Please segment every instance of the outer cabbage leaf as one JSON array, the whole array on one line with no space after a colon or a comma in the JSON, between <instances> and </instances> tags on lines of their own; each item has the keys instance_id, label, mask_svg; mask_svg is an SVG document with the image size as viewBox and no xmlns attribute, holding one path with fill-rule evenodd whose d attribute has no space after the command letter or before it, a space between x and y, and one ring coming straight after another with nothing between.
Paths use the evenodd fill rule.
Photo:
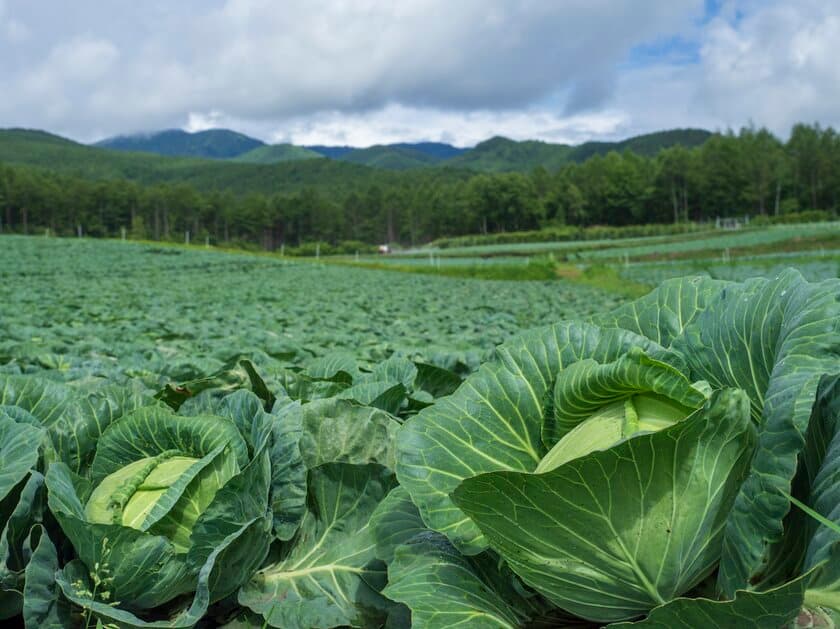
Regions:
<instances>
[{"instance_id":1,"label":"outer cabbage leaf","mask_svg":"<svg viewBox=\"0 0 840 629\"><path fill-rule=\"evenodd\" d=\"M71 561L63 570L56 573L55 578L64 596L78 606L90 611L93 615L106 623L117 623L119 627L132 628L161 628L172 629L194 627L206 613L211 600L211 575L219 570L225 569L224 558L232 546L250 538L248 534L251 527L262 528L264 524L258 520L244 525L220 541L207 558L198 574L195 590L195 594L190 606L180 612L171 619L146 621L127 610L116 607L92 596L95 587L85 566L78 560Z\"/></svg>"},{"instance_id":2,"label":"outer cabbage leaf","mask_svg":"<svg viewBox=\"0 0 840 629\"><path fill-rule=\"evenodd\" d=\"M810 607L830 607L840 620L840 532L840 442L840 377L824 378L809 430L809 441L818 441L817 447L811 447L812 465L816 468L807 500L811 509L829 522L835 524L833 528L815 520L806 514L807 522L805 528L810 534L805 554L804 569L809 570L820 567L808 583L805 600ZM814 450L818 450L818 456L814 456Z\"/></svg>"},{"instance_id":3,"label":"outer cabbage leaf","mask_svg":"<svg viewBox=\"0 0 840 629\"><path fill-rule=\"evenodd\" d=\"M275 534L280 540L290 540L306 511L307 471L325 463L342 462L361 465L378 463L394 469L394 439L400 424L393 416L379 409L360 405L350 400L331 398L304 404L294 403L276 407L271 416L272 444L270 453L272 465L272 505Z\"/></svg>"},{"instance_id":4,"label":"outer cabbage leaf","mask_svg":"<svg viewBox=\"0 0 840 629\"><path fill-rule=\"evenodd\" d=\"M394 485L393 474L382 466L329 463L316 468L309 473L310 508L305 515L288 554L269 563L257 572L239 591L239 603L263 615L271 626L306 629L325 628L346 625L355 627L368 626L382 619L388 604L378 593L385 581L385 568L375 557L376 542L369 519L377 505Z\"/></svg>"},{"instance_id":5,"label":"outer cabbage leaf","mask_svg":"<svg viewBox=\"0 0 840 629\"><path fill-rule=\"evenodd\" d=\"M492 546L524 581L561 608L592 621L603 622L632 619L690 590L713 571L718 561L726 516L749 466L756 435L749 416L749 400L743 392L731 389L716 392L705 407L686 419L660 431L631 438L607 450L593 452L546 473L494 472L467 479L453 493L454 502L480 527Z\"/></svg>"},{"instance_id":6,"label":"outer cabbage leaf","mask_svg":"<svg viewBox=\"0 0 840 629\"><path fill-rule=\"evenodd\" d=\"M395 548L418 534L428 530L423 523L417 508L412 502L406 489L400 486L393 489L388 495L378 506L371 518L371 525L373 529L377 547L376 552L377 558L389 563L393 560Z\"/></svg>"},{"instance_id":7,"label":"outer cabbage leaf","mask_svg":"<svg viewBox=\"0 0 840 629\"><path fill-rule=\"evenodd\" d=\"M58 420L73 401L73 394L71 389L67 386L32 376L0 375L0 405L18 406L28 411L38 419L45 426L49 426Z\"/></svg>"},{"instance_id":8,"label":"outer cabbage leaf","mask_svg":"<svg viewBox=\"0 0 840 629\"><path fill-rule=\"evenodd\" d=\"M791 505L783 492L789 493L799 457L805 445L805 436L821 376L840 372L840 279L808 284L795 270L788 270L774 279L756 279L725 286L686 327L684 335L674 340L672 347L687 359L694 377L706 380L714 387L736 387L745 390L751 398L753 417L760 427L759 441L750 476L741 489L727 524L718 585L730 597L736 590L761 581L763 572L778 558L770 556L783 534L782 522Z\"/></svg>"},{"instance_id":9,"label":"outer cabbage leaf","mask_svg":"<svg viewBox=\"0 0 840 629\"><path fill-rule=\"evenodd\" d=\"M548 394L559 372L568 365L586 358L602 363L615 361L636 346L650 353L662 352L662 348L648 339L621 329L603 329L590 324L563 322L525 333L498 348L495 360L484 365L451 396L441 399L406 422L397 437L397 477L410 493L428 527L443 533L463 552L476 554L486 548L487 543L479 529L451 500L450 494L462 480L487 472L504 470L532 472L547 451L541 437Z\"/></svg>"},{"instance_id":10,"label":"outer cabbage leaf","mask_svg":"<svg viewBox=\"0 0 840 629\"><path fill-rule=\"evenodd\" d=\"M30 560L26 567L22 613L26 628L69 629L79 626L81 620L61 594L56 579L56 573L60 567L55 546L49 538L45 529L37 526L38 541L34 546Z\"/></svg>"},{"instance_id":11,"label":"outer cabbage leaf","mask_svg":"<svg viewBox=\"0 0 840 629\"><path fill-rule=\"evenodd\" d=\"M33 470L28 477L0 502L1 506L11 505L9 512L5 513L0 530L0 619L10 618L20 613L24 602L21 594L24 590L26 574L32 555L32 548L36 546L41 524L44 520L46 501L43 475Z\"/></svg>"},{"instance_id":12,"label":"outer cabbage leaf","mask_svg":"<svg viewBox=\"0 0 840 629\"><path fill-rule=\"evenodd\" d=\"M701 276L669 279L645 296L615 309L608 313L593 317L593 323L606 327L619 327L641 335L653 340L664 347L669 347L674 340L680 336L688 325L702 312L708 307L709 302L715 298L719 291L730 283Z\"/></svg>"},{"instance_id":13,"label":"outer cabbage leaf","mask_svg":"<svg viewBox=\"0 0 840 629\"><path fill-rule=\"evenodd\" d=\"M39 457L39 448L45 431L39 427L24 423L19 423L2 410L0 410L0 504L27 475L35 467ZM0 512L0 525L4 522L7 514Z\"/></svg>"},{"instance_id":14,"label":"outer cabbage leaf","mask_svg":"<svg viewBox=\"0 0 840 629\"><path fill-rule=\"evenodd\" d=\"M677 598L653 610L648 617L641 621L610 624L610 628L631 629L635 627L642 629L695 629L699 627L736 627L740 629L751 629L782 628L797 617L803 604L803 595L809 576L804 576L765 592L736 591L734 599L721 601L705 599Z\"/></svg>"},{"instance_id":15,"label":"outer cabbage leaf","mask_svg":"<svg viewBox=\"0 0 840 629\"><path fill-rule=\"evenodd\" d=\"M443 535L426 529L406 490L398 486L382 501L371 519L377 545L377 556L388 563L388 586L382 592L391 599L404 603L411 611L411 626L419 628L446 628L454 626L516 628L530 618L541 615L547 610L547 604L535 595L528 596L515 576L491 552L472 557L462 556Z\"/></svg>"},{"instance_id":16,"label":"outer cabbage leaf","mask_svg":"<svg viewBox=\"0 0 840 629\"><path fill-rule=\"evenodd\" d=\"M47 430L52 452L44 453L48 461L55 459L65 462L77 473L85 474L91 462L98 438L113 421L126 413L153 402L140 389L131 387L103 386L83 394L65 385L31 376L0 376L0 405L10 405L25 409Z\"/></svg>"},{"instance_id":17,"label":"outer cabbage leaf","mask_svg":"<svg viewBox=\"0 0 840 629\"><path fill-rule=\"evenodd\" d=\"M411 609L412 627L418 629L444 629L460 626L488 629L493 628L516 629L547 610L548 605L535 595L527 599L521 584L517 589L515 582L517 577L500 563L498 558L487 552L471 557L463 556L442 534L427 531L412 538L406 543L396 547L394 558L388 569L389 584L382 592L390 599L404 603Z\"/></svg>"},{"instance_id":18,"label":"outer cabbage leaf","mask_svg":"<svg viewBox=\"0 0 840 629\"><path fill-rule=\"evenodd\" d=\"M311 402L288 412L300 414L301 435L300 450L307 468L311 469L327 462L345 462L355 464L378 463L391 469L395 467L394 440L400 424L393 416L379 409L359 405L351 401L333 398Z\"/></svg>"}]
</instances>

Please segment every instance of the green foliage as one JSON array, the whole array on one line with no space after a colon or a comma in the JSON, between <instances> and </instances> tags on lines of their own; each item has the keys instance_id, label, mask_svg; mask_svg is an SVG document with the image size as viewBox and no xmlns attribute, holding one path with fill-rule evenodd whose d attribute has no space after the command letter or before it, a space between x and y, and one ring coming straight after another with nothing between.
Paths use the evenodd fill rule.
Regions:
<instances>
[{"instance_id":1,"label":"green foliage","mask_svg":"<svg viewBox=\"0 0 840 629\"><path fill-rule=\"evenodd\" d=\"M786 146L764 130L745 128L739 134L711 135L701 131L678 130L634 138L618 143L590 143L575 147L495 138L463 153L425 144L380 146L335 153L336 159L313 159L318 152L288 145L262 146L234 160L199 159L117 151L82 145L44 133L19 130L0 131L0 215L4 232L118 236L141 218L149 239L253 245L269 250L321 241L334 245L344 240L415 245L433 240L481 233L481 243L616 237L616 227L637 227L619 235L676 233L693 227L644 227L650 224L708 222L718 217L751 215L781 217L807 208L836 215L836 133L816 127L798 127ZM226 146L225 131L209 131L208 142ZM202 134L183 134L178 141L201 143ZM602 225L604 230L580 231L580 227ZM204 155L207 151L200 147L187 153ZM806 157L804 151L817 151L816 159Z\"/></svg>"},{"instance_id":2,"label":"green foliage","mask_svg":"<svg viewBox=\"0 0 840 629\"><path fill-rule=\"evenodd\" d=\"M672 280L628 304L575 282L532 283L464 281L165 245L8 236L0 253L0 599L0 619L33 627L451 627L577 627L614 622L651 627L829 625L840 611L840 371L840 279L810 284L794 271L738 284L698 276Z\"/></svg>"},{"instance_id":3,"label":"green foliage","mask_svg":"<svg viewBox=\"0 0 840 629\"><path fill-rule=\"evenodd\" d=\"M389 170L403 170L424 167L438 162L439 160L428 154L412 148L393 146L373 146L368 148L352 150L339 158L343 161Z\"/></svg>"},{"instance_id":4,"label":"green foliage","mask_svg":"<svg viewBox=\"0 0 840 629\"><path fill-rule=\"evenodd\" d=\"M278 144L274 145L259 146L247 152L236 155L232 160L237 162L259 164L269 164L292 161L323 158L320 154L305 148L296 146L289 144Z\"/></svg>"}]
</instances>

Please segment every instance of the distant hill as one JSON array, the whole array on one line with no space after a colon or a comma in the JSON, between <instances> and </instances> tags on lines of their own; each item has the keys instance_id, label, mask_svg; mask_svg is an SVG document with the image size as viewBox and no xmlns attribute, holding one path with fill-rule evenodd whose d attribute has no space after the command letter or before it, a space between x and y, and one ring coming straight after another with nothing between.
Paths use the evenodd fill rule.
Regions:
<instances>
[{"instance_id":1,"label":"distant hill","mask_svg":"<svg viewBox=\"0 0 840 629\"><path fill-rule=\"evenodd\" d=\"M550 170L556 170L569 161L569 155L573 149L570 145L552 144L540 141L516 141L501 137L495 137L478 144L472 149L446 161L447 165L467 168L486 172L529 171L540 165Z\"/></svg>"},{"instance_id":2,"label":"distant hill","mask_svg":"<svg viewBox=\"0 0 840 629\"><path fill-rule=\"evenodd\" d=\"M689 148L701 145L714 134L703 129L675 129L636 136L619 142L588 142L574 147L570 155L570 161L581 162L596 154L604 155L611 151L623 152L629 150L637 154L649 157L654 156L662 150L677 145Z\"/></svg>"},{"instance_id":3,"label":"distant hill","mask_svg":"<svg viewBox=\"0 0 840 629\"><path fill-rule=\"evenodd\" d=\"M329 158L368 164L382 168L397 169L397 170L415 166L423 166L436 161L446 160L461 154L469 150L438 142L419 142L415 143L398 143L362 148L346 146L333 146L317 145L304 147Z\"/></svg>"},{"instance_id":4,"label":"distant hill","mask_svg":"<svg viewBox=\"0 0 840 629\"><path fill-rule=\"evenodd\" d=\"M436 165L482 172L528 172L539 166L554 171L571 162L582 162L593 156L629 150L644 156L653 156L663 149L676 145L695 147L706 141L713 133L700 129L675 129L642 135L615 142L588 142L575 146L533 140L517 141L497 136L466 149L439 142L395 143L364 148L320 145L300 146L289 144L267 145L258 140L230 130L217 129L193 133L174 130L112 138L98 143L97 147L170 156L224 159L253 164L271 164L313 159L319 156L385 170L408 170Z\"/></svg>"},{"instance_id":5,"label":"distant hill","mask_svg":"<svg viewBox=\"0 0 840 629\"><path fill-rule=\"evenodd\" d=\"M678 129L642 135L617 142L589 142L575 146L528 140L524 141L516 141L501 137L495 137L481 143L474 148L443 162L449 165L487 172L528 171L539 166L554 171L569 162L581 162L596 155L605 155L612 151L622 152L628 150L649 157L653 156L663 149L671 146L680 145L690 148L700 145L714 134L700 129Z\"/></svg>"},{"instance_id":6,"label":"distant hill","mask_svg":"<svg viewBox=\"0 0 840 629\"><path fill-rule=\"evenodd\" d=\"M302 147L311 150L331 159L339 159L346 154L358 149L356 147L346 146L309 145Z\"/></svg>"},{"instance_id":7,"label":"distant hill","mask_svg":"<svg viewBox=\"0 0 840 629\"><path fill-rule=\"evenodd\" d=\"M391 147L409 149L417 151L438 159L443 160L451 158L461 154L470 149L456 147L446 143L434 142L419 142L417 143L399 143L387 145Z\"/></svg>"},{"instance_id":8,"label":"distant hill","mask_svg":"<svg viewBox=\"0 0 840 629\"><path fill-rule=\"evenodd\" d=\"M282 162L325 158L322 154L306 148L289 144L279 144L275 145L267 145L261 146L233 158L232 161L247 163L269 164Z\"/></svg>"},{"instance_id":9,"label":"distant hill","mask_svg":"<svg viewBox=\"0 0 840 629\"><path fill-rule=\"evenodd\" d=\"M440 159L423 152L410 148L404 148L393 145L378 145L367 148L354 150L341 156L340 160L388 170L404 170L432 165L440 161Z\"/></svg>"},{"instance_id":10,"label":"distant hill","mask_svg":"<svg viewBox=\"0 0 840 629\"><path fill-rule=\"evenodd\" d=\"M426 145L426 153L415 145L402 146L392 145L346 151L341 159L316 159L318 152L291 145L259 146L236 159L210 159L191 157L173 157L144 152L131 152L81 144L43 131L20 129L0 130L0 162L30 166L93 180L128 179L144 184L185 183L202 190L222 189L234 192L290 193L310 186L333 192L341 190L363 190L374 182L385 185L400 181L458 181L468 179L473 172L529 172L539 165L553 171L570 162L615 150L632 150L645 155L653 155L663 148L677 144L696 147L712 134L698 130L677 130L645 135L615 143L593 142L574 147L535 141L518 142L497 136L446 160L430 153L447 151L446 145Z\"/></svg>"},{"instance_id":11,"label":"distant hill","mask_svg":"<svg viewBox=\"0 0 840 629\"><path fill-rule=\"evenodd\" d=\"M309 159L270 164L241 163L227 160L172 157L140 152L126 152L82 144L44 132L20 129L0 129L0 162L12 165L31 166L61 174L92 180L127 179L143 184L186 183L201 191L228 190L236 194L255 192L270 194L279 193L290 194L308 187L315 187L332 192L351 189L364 189L373 182L388 184L398 174L355 164L325 159ZM449 178L467 177L466 173L450 173ZM423 176L419 170L416 176Z\"/></svg>"},{"instance_id":12,"label":"distant hill","mask_svg":"<svg viewBox=\"0 0 840 629\"><path fill-rule=\"evenodd\" d=\"M113 137L97 142L95 146L116 150L153 153L158 155L220 159L233 158L259 147L264 146L263 142L240 133L225 129L213 129L192 133L180 130L168 130L144 134L137 134Z\"/></svg>"}]
</instances>

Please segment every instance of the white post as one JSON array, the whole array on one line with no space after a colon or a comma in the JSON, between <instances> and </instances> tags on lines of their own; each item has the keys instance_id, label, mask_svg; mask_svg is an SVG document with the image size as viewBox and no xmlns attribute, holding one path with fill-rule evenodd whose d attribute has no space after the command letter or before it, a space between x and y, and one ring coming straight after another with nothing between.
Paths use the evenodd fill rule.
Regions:
<instances>
[{"instance_id":1,"label":"white post","mask_svg":"<svg viewBox=\"0 0 840 629\"><path fill-rule=\"evenodd\" d=\"M48 238L49 236L49 228L46 228L44 234L45 238Z\"/></svg>"},{"instance_id":2,"label":"white post","mask_svg":"<svg viewBox=\"0 0 840 629\"><path fill-rule=\"evenodd\" d=\"M189 230L186 230L185 233L185 244L189 245L190 243L190 234Z\"/></svg>"},{"instance_id":3,"label":"white post","mask_svg":"<svg viewBox=\"0 0 840 629\"><path fill-rule=\"evenodd\" d=\"M629 253L625 253L624 260L624 264L625 268L628 268L630 266L629 259Z\"/></svg>"},{"instance_id":4,"label":"white post","mask_svg":"<svg viewBox=\"0 0 840 629\"><path fill-rule=\"evenodd\" d=\"M281 257L284 257L284 252L285 244L283 243L281 243L280 254Z\"/></svg>"},{"instance_id":5,"label":"white post","mask_svg":"<svg viewBox=\"0 0 840 629\"><path fill-rule=\"evenodd\" d=\"M82 226L79 224L77 224L77 236L78 238L82 238Z\"/></svg>"},{"instance_id":6,"label":"white post","mask_svg":"<svg viewBox=\"0 0 840 629\"><path fill-rule=\"evenodd\" d=\"M317 261L320 257L320 243L318 242L316 242L316 259Z\"/></svg>"},{"instance_id":7,"label":"white post","mask_svg":"<svg viewBox=\"0 0 840 629\"><path fill-rule=\"evenodd\" d=\"M434 266L434 254L431 250L429 253L429 259L430 265Z\"/></svg>"},{"instance_id":8,"label":"white post","mask_svg":"<svg viewBox=\"0 0 840 629\"><path fill-rule=\"evenodd\" d=\"M358 262L359 262L359 252L360 251L356 250L355 255L355 261Z\"/></svg>"},{"instance_id":9,"label":"white post","mask_svg":"<svg viewBox=\"0 0 840 629\"><path fill-rule=\"evenodd\" d=\"M206 236L205 239L205 248L209 248L210 246L210 241L209 236Z\"/></svg>"},{"instance_id":10,"label":"white post","mask_svg":"<svg viewBox=\"0 0 840 629\"><path fill-rule=\"evenodd\" d=\"M126 240L126 229L127 228L123 227L121 229L121 240L124 241Z\"/></svg>"}]
</instances>

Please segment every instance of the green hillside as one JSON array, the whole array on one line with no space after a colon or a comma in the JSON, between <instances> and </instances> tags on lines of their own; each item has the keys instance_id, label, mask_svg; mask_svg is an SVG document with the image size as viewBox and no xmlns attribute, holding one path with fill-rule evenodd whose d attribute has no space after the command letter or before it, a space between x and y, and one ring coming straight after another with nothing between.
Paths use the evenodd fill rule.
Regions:
<instances>
[{"instance_id":1,"label":"green hillside","mask_svg":"<svg viewBox=\"0 0 840 629\"><path fill-rule=\"evenodd\" d=\"M274 145L264 145L232 158L232 161L245 163L264 164L268 164L291 161L314 159L323 159L322 155L316 152L303 147L290 144L278 144Z\"/></svg>"},{"instance_id":2,"label":"green hillside","mask_svg":"<svg viewBox=\"0 0 840 629\"><path fill-rule=\"evenodd\" d=\"M698 129L679 129L659 132L638 136L617 142L589 142L575 146L537 141L516 141L501 137L495 137L479 144L474 148L446 161L445 164L487 172L529 171L540 166L552 171L557 169L570 162L580 163L596 155L605 155L612 151L622 152L628 150L652 158L662 149L677 145L692 148L703 144L713 133Z\"/></svg>"},{"instance_id":3,"label":"green hillside","mask_svg":"<svg viewBox=\"0 0 840 629\"><path fill-rule=\"evenodd\" d=\"M485 172L529 171L541 165L550 170L556 170L568 161L568 157L572 150L570 146L539 141L516 141L501 137L495 137L479 144L470 150L446 161L447 165L462 167Z\"/></svg>"},{"instance_id":4,"label":"green hillside","mask_svg":"<svg viewBox=\"0 0 840 629\"><path fill-rule=\"evenodd\" d=\"M677 144L696 146L711 134L696 130L676 130L641 136L617 143L588 143L577 147L534 141L518 142L499 137L488 140L454 158L443 160L413 148L390 146L378 146L354 150L338 159L315 159L319 153L293 145L262 146L234 160L169 157L143 152L131 152L85 145L41 131L18 129L0 130L0 162L37 167L58 173L92 180L126 179L145 184L185 182L202 191L224 189L239 194L253 192L272 194L279 191L289 193L310 186L332 191L363 188L373 182L387 185L399 180L421 181L429 177L441 177L446 181L463 180L471 172L529 172L540 165L554 172L570 162L581 162L592 155L628 149L650 157L663 148Z\"/></svg>"},{"instance_id":5,"label":"green hillside","mask_svg":"<svg viewBox=\"0 0 840 629\"><path fill-rule=\"evenodd\" d=\"M18 129L0 130L0 162L12 165L32 166L57 173L91 180L128 179L142 184L187 183L201 191L216 190L229 190L237 194L255 192L270 194L278 192L291 193L306 187L317 186L322 189L343 190L366 186L374 179L378 182L388 183L392 174L361 165L325 159L310 159L272 164L254 164L217 160L169 157L143 153L132 153L84 145L44 132Z\"/></svg>"},{"instance_id":6,"label":"green hillside","mask_svg":"<svg viewBox=\"0 0 840 629\"><path fill-rule=\"evenodd\" d=\"M225 129L213 129L192 133L175 129L158 132L120 136L99 141L95 146L123 151L144 152L170 156L225 159L237 156L264 145L261 141L237 132Z\"/></svg>"},{"instance_id":7,"label":"green hillside","mask_svg":"<svg viewBox=\"0 0 840 629\"><path fill-rule=\"evenodd\" d=\"M354 150L341 156L340 160L388 170L404 170L426 166L440 162L438 158L415 149L402 147L383 145L378 145L367 148Z\"/></svg>"},{"instance_id":8,"label":"green hillside","mask_svg":"<svg viewBox=\"0 0 840 629\"><path fill-rule=\"evenodd\" d=\"M622 152L628 150L643 156L653 157L663 149L678 145L691 148L701 145L715 134L702 129L675 129L636 136L619 142L588 142L573 148L569 156L570 161L581 162L595 155L604 155L612 151Z\"/></svg>"}]
</instances>

